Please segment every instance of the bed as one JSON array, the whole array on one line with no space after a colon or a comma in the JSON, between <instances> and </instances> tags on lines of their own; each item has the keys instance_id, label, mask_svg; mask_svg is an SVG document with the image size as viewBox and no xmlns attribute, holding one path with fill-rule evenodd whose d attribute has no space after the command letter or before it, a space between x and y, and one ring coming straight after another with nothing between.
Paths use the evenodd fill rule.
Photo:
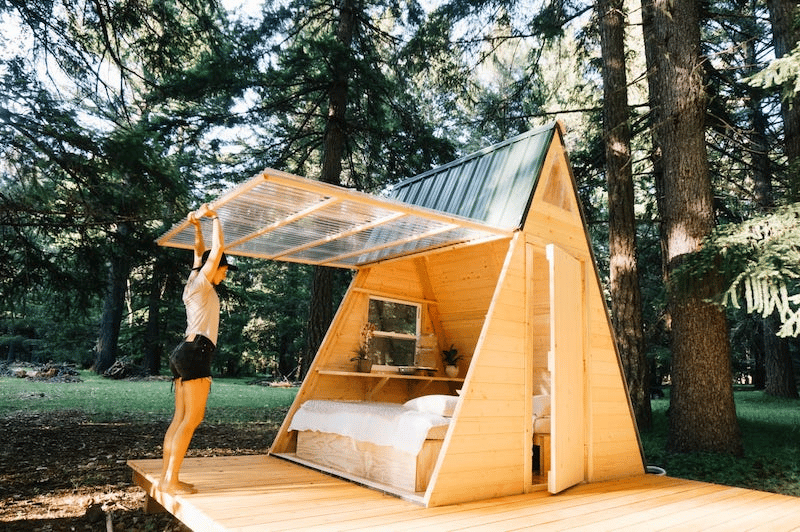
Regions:
<instances>
[{"instance_id":1,"label":"bed","mask_svg":"<svg viewBox=\"0 0 800 532\"><path fill-rule=\"evenodd\" d=\"M423 492L427 487L453 413L458 396L430 395L414 399L403 404L349 401L311 400L304 402L294 415L289 427L289 431L297 431L297 458L346 475L352 478L372 481L410 492Z\"/></svg>"}]
</instances>

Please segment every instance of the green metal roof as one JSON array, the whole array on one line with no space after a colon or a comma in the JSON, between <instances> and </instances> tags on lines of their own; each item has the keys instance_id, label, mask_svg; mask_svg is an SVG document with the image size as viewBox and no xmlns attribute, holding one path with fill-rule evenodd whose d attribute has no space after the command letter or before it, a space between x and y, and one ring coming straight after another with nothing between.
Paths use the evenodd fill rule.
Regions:
<instances>
[{"instance_id":1,"label":"green metal roof","mask_svg":"<svg viewBox=\"0 0 800 532\"><path fill-rule=\"evenodd\" d=\"M523 225L544 160L555 131L556 123L530 131L394 185L390 192L390 197L403 202L483 222L489 225L506 229L518 229Z\"/></svg>"}]
</instances>

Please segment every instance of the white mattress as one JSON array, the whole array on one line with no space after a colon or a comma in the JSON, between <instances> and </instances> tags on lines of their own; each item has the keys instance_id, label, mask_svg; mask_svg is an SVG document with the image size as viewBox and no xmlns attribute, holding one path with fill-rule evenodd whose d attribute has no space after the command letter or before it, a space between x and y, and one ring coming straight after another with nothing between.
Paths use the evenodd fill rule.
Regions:
<instances>
[{"instance_id":1,"label":"white mattress","mask_svg":"<svg viewBox=\"0 0 800 532\"><path fill-rule=\"evenodd\" d=\"M425 440L442 438L447 429L450 419L439 415L408 409L399 404L387 403L315 400L307 400L295 413L288 429L302 431L306 430L331 433L353 438L353 440L393 447L403 452L418 454Z\"/></svg>"}]
</instances>

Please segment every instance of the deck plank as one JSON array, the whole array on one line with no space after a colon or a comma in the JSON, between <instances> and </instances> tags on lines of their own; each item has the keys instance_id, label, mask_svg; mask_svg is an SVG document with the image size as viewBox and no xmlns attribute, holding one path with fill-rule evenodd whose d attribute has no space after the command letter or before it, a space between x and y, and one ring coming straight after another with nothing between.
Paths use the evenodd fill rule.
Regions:
<instances>
[{"instance_id":1,"label":"deck plank","mask_svg":"<svg viewBox=\"0 0 800 532\"><path fill-rule=\"evenodd\" d=\"M629 484L619 484L604 492L601 485L578 486L557 497L549 496L541 502L527 504L514 511L504 511L490 516L481 516L481 520L472 520L457 529L462 530L477 528L484 530L509 530L526 529L535 524L537 530L561 530L575 528L585 525L602 526L602 521L593 517L604 510L611 510L611 515L615 515L637 501L644 501L657 497L667 491L672 492L675 486L680 487L680 484L674 483L667 486L642 484L640 479L636 478Z\"/></svg>"},{"instance_id":2,"label":"deck plank","mask_svg":"<svg viewBox=\"0 0 800 532\"><path fill-rule=\"evenodd\" d=\"M753 499L750 505L750 511L743 516L741 510L732 515L725 513L719 513L714 524L707 523L701 530L712 532L721 532L735 528L739 530L800 530L800 513L794 505L792 499L784 500L769 497L770 493L760 492L754 492L763 495L759 500Z\"/></svg>"},{"instance_id":3,"label":"deck plank","mask_svg":"<svg viewBox=\"0 0 800 532\"><path fill-rule=\"evenodd\" d=\"M636 502L625 507L624 515L609 516L606 512L599 516L602 520L602 527L585 526L585 530L633 531L645 528L653 531L678 527L691 526L691 521L709 512L717 512L715 505L722 501L735 497L736 491L732 488L720 490L717 486L706 485L695 489L672 493L652 499L646 503Z\"/></svg>"},{"instance_id":4,"label":"deck plank","mask_svg":"<svg viewBox=\"0 0 800 532\"><path fill-rule=\"evenodd\" d=\"M300 530L314 531L395 530L437 531L474 530L484 531L537 530L609 530L715 530L767 530L774 532L800 531L800 498L686 480L648 475L576 486L554 496L542 491L521 495L429 508L271 456L247 456L185 459L181 479L196 484L199 493L172 497L151 489L161 467L161 460L137 460L128 462L134 473L134 481L152 496L155 501L194 530L229 532Z\"/></svg>"},{"instance_id":5,"label":"deck plank","mask_svg":"<svg viewBox=\"0 0 800 532\"><path fill-rule=\"evenodd\" d=\"M647 492L647 488L641 486L639 479L626 479L622 481L618 481L606 491L602 491L598 485L592 484L574 488L557 497L552 497L548 492L542 492L535 498L528 496L519 496L518 500L510 504L498 505L497 498L486 502L488 511L476 511L474 502L467 508L463 508L453 517L447 520L426 519L419 524L416 530L431 530L443 525L452 530L457 530L481 527L498 527L506 530L515 528L514 522L521 521L525 527L531 522L535 522L538 526L544 526L551 521L558 521L563 517L591 511L591 506L611 504L623 491L633 496L642 496Z\"/></svg>"}]
</instances>

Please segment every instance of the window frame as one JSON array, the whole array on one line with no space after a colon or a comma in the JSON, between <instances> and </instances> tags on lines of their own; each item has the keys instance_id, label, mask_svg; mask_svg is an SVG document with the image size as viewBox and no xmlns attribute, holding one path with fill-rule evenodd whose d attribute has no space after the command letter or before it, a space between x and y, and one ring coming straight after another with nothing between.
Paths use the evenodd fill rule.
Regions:
<instances>
[{"instance_id":1,"label":"window frame","mask_svg":"<svg viewBox=\"0 0 800 532\"><path fill-rule=\"evenodd\" d=\"M367 301L367 316L369 320L371 303L373 300L416 308L414 326L415 332L414 334L380 330L375 322L376 327L373 333L373 338L383 338L403 340L409 340L413 342L412 349L412 357L411 366L416 365L416 356L422 321L423 305L420 303L401 299L369 294ZM373 368L380 371L397 371L399 367L404 367L407 365L382 364L374 363ZM371 357L374 354L370 353Z\"/></svg>"}]
</instances>

